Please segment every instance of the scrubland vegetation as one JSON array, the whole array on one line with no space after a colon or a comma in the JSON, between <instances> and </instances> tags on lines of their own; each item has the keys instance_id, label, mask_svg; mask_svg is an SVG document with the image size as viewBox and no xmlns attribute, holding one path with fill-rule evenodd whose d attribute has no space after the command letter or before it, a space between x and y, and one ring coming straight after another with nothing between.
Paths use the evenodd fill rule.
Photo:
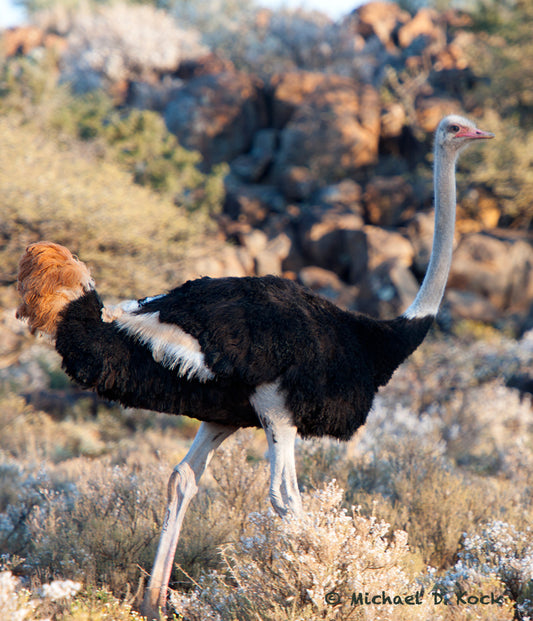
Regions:
<instances>
[{"instance_id":1,"label":"scrubland vegetation","mask_svg":"<svg viewBox=\"0 0 533 621\"><path fill-rule=\"evenodd\" d=\"M454 326L454 335L437 329L380 393L366 426L347 444L329 440L297 442L297 465L306 513L302 519L281 521L269 507L266 444L261 431L242 431L220 448L186 517L173 574L170 618L192 621L443 620L447 621L533 619L533 409L530 397L504 385L504 377L532 368L533 346L531 331L517 340L488 327L463 323ZM168 472L185 454L197 422L107 404L73 393L50 344L27 337L6 309L1 316L0 363L0 617L12 620L113 621L141 619L135 611L155 550L162 521ZM213 217L222 209L224 164L201 173L198 154L181 147L155 112L115 108L111 95L99 91L80 97L55 79L52 58L47 55L0 60L0 298L5 309L16 306L13 284L19 253L28 242L47 237L66 245L87 261L103 296L127 297L159 292L169 286L192 254L220 248ZM485 29L485 50L477 59L480 68L492 62L497 89L507 95L496 98L488 87L475 95L494 111L485 115L508 138L479 154L470 171L477 182L491 187L510 226L525 229L531 226L533 187L531 179L531 67L524 62L532 43L525 36L532 11L527 3L518 3L525 19L516 21L514 30L498 31L502 16L494 3L478 13L476 24ZM294 66L314 69L327 58L341 65L346 49L344 39L328 50L320 44L332 27L315 15L279 13L269 34L250 27L235 41L235 18L242 29L249 19L238 3L229 3L206 24L187 2L172 8L187 30L188 52L203 53L203 46L228 52L239 68L262 67L265 71ZM23 395L37 389L65 391L65 405L59 409L30 404ZM77 35L81 50L97 30L104 46L107 32L95 18ZM45 15L58 28L72 13L58 5ZM89 79L76 62L90 63L80 52L70 66L79 78ZM137 70L131 55L120 59L120 69ZM159 18L169 38L175 35L171 21ZM381 596L380 603L365 603L365 594ZM525 85L514 97L518 72ZM149 70L168 60L155 55ZM289 53L284 46L292 36L296 42Z\"/></svg>"},{"instance_id":2,"label":"scrubland vegetation","mask_svg":"<svg viewBox=\"0 0 533 621\"><path fill-rule=\"evenodd\" d=\"M460 343L436 334L402 367L378 399L365 428L348 444L327 440L298 442L297 467L304 490L305 518L281 522L268 505L268 465L262 432L244 431L221 447L188 514L178 552L171 599L187 619L364 619L527 619L532 613L531 571L533 564L532 508L533 420L530 400L501 384L501 369L524 367L532 357L532 339L514 342L492 333L488 339ZM34 409L19 396L36 360L48 382L58 381L58 359L40 344L24 356L18 377L2 372L0 533L3 569L2 595L22 618L93 619L132 619L139 579L149 572L161 523L167 477L171 467L181 459L196 425L193 421L100 405L95 419L86 400L79 400L66 416L57 417ZM352 594L366 593L405 597L420 592L420 605L352 606ZM502 605L463 604L459 598L466 592L471 599L493 594ZM450 598L451 604L435 604L434 589Z\"/></svg>"}]
</instances>

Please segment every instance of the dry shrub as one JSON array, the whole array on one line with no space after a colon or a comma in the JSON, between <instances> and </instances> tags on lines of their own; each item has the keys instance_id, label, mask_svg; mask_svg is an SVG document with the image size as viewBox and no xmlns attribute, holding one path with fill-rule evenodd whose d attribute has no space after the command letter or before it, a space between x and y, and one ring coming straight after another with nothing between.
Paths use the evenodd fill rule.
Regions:
<instances>
[{"instance_id":1,"label":"dry shrub","mask_svg":"<svg viewBox=\"0 0 533 621\"><path fill-rule=\"evenodd\" d=\"M140 457L137 462L123 450L124 465L114 465L110 457L93 453L93 459L79 457L92 442L104 445L100 435L105 423L92 420L74 423L72 419L56 422L43 412L35 412L19 398L8 395L0 400L0 423L5 431L0 448L0 551L23 558L22 571L36 583L59 576L80 579L94 585L108 584L117 593L122 593L138 581L140 565L147 568L151 566L164 503L164 491L169 469L156 461L153 452L144 449L137 436L136 454ZM116 442L120 444L128 434L127 429Z\"/></svg>"},{"instance_id":2,"label":"dry shrub","mask_svg":"<svg viewBox=\"0 0 533 621\"><path fill-rule=\"evenodd\" d=\"M515 487L496 477L488 476L486 470L480 475L475 468L457 468L448 451L450 427L444 424L439 406L419 417L401 405L390 411L378 397L373 411L354 448L350 466L348 496L351 502L361 504L365 513L376 511L395 528L403 528L408 532L411 546L419 555L422 562L440 568L446 568L453 564L462 535L479 522L505 515L517 525L521 525L530 506L527 494L519 495ZM484 388L485 394L503 394L508 410L508 417L512 420L511 404L520 405L514 394L491 384ZM476 409L483 407L494 415L497 411L484 401L476 404ZM455 418L458 434L462 429L459 424L461 418L458 413ZM471 451L476 451L476 440L471 438ZM502 402L495 401L495 406L502 406Z\"/></svg>"},{"instance_id":3,"label":"dry shrub","mask_svg":"<svg viewBox=\"0 0 533 621\"><path fill-rule=\"evenodd\" d=\"M513 621L517 618L515 614L515 606L509 597L505 595L505 588L500 580L491 576L475 575L466 576L456 574L452 580L447 577L435 579L434 573L430 570L427 577L431 590L430 595L435 606L434 611L442 613L441 618L447 621ZM429 617L433 621L435 616Z\"/></svg>"},{"instance_id":4,"label":"dry shrub","mask_svg":"<svg viewBox=\"0 0 533 621\"><path fill-rule=\"evenodd\" d=\"M270 474L267 460L262 456L258 455L257 440L257 433L261 436L264 445L264 436L262 431L256 432L252 430L241 430L231 439L225 443L217 453L211 466L211 474L217 485L217 494L231 515L238 519L241 531L248 514L258 509L265 501L268 503L269 478Z\"/></svg>"},{"instance_id":5,"label":"dry shrub","mask_svg":"<svg viewBox=\"0 0 533 621\"><path fill-rule=\"evenodd\" d=\"M500 381L494 381L472 389L465 393L452 396L448 405L449 415L453 416L454 424L447 430L448 452L458 463L472 471L482 474L498 473L517 483L533 470L533 410L529 399L521 399L517 390L505 387Z\"/></svg>"},{"instance_id":6,"label":"dry shrub","mask_svg":"<svg viewBox=\"0 0 533 621\"><path fill-rule=\"evenodd\" d=\"M28 406L23 398L12 393L0 396L0 423L4 432L0 435L0 449L7 456L14 458L31 458L36 461L43 459L52 459L58 445L55 433L57 425L44 413L34 411L32 407Z\"/></svg>"},{"instance_id":7,"label":"dry shrub","mask_svg":"<svg viewBox=\"0 0 533 621\"><path fill-rule=\"evenodd\" d=\"M437 342L430 339L408 362L399 369L390 383L380 394L365 426L359 433L359 438L349 445L350 476L347 491L350 501L362 504L365 511L372 512L376 501L380 515L395 527L407 529L410 543L424 561L442 569L453 564L461 536L482 521L504 519L519 528L527 527L532 506L530 493L533 452L533 412L528 398L521 400L518 392L503 385L504 378L531 365L531 343L526 337L517 342L495 334L490 338L465 344L453 339Z\"/></svg>"},{"instance_id":8,"label":"dry shrub","mask_svg":"<svg viewBox=\"0 0 533 621\"><path fill-rule=\"evenodd\" d=\"M307 516L303 522L283 521L268 510L268 469L263 432L241 431L218 450L186 517L176 561L199 584L198 588L176 568L172 580L176 604L190 619L257 620L380 619L422 618L426 621L509 620L531 617L530 551L532 503L532 414L529 403L503 384L502 376L531 363L531 344L497 339L481 343L427 342L425 355L408 361L378 398L366 426L347 444L325 439L297 444L299 479L305 488L319 488L335 475L346 490L347 503L361 506L355 513L342 508L341 499L334 485L316 494L303 493ZM141 568L150 570L164 509L166 483L172 467L186 452L178 419L139 411L100 410L96 419L73 409L61 422L34 410L9 391L0 395L0 491L0 550L24 558L17 568L34 588L30 599L11 594L18 607L37 597L43 616L59 619L130 619L131 611L115 598L135 589ZM40 383L56 369L41 347L33 351L22 367L0 375L2 386L31 384L33 369ZM392 613L381 606L351 606L351 592L386 591L393 595L411 594L424 586L423 606L394 606ZM502 606L434 605L430 593L435 584L453 594L460 588L472 594L509 592ZM83 580L83 590L67 604L45 604L37 588L55 578ZM324 595L333 590L350 599L339 606L326 605ZM495 545L506 537L516 546L501 554ZM107 596L114 615L104 617L102 599ZM107 582L115 596L96 590ZM505 520L506 528L494 529L493 520ZM87 445L105 448L104 452L88 451ZM427 573L427 563L438 569Z\"/></svg>"},{"instance_id":9,"label":"dry shrub","mask_svg":"<svg viewBox=\"0 0 533 621\"><path fill-rule=\"evenodd\" d=\"M158 73L175 71L182 61L205 55L210 50L201 44L198 32L181 28L169 14L150 5L114 3L85 13L81 12L74 20L68 39L69 46L63 60L63 78L72 83L76 91L83 92L104 86L117 81L135 79L149 79Z\"/></svg>"},{"instance_id":10,"label":"dry shrub","mask_svg":"<svg viewBox=\"0 0 533 621\"><path fill-rule=\"evenodd\" d=\"M442 426L438 418L427 415L419 419L407 409L399 406L390 412L378 398L360 439L349 476L349 499L361 504L365 512L372 512L376 510L396 528L404 528L409 534L411 546L420 554L424 563L441 567L448 565L452 561L463 530L470 523L471 513L475 508L475 502L470 500L462 475L453 470L445 455L445 444L442 439Z\"/></svg>"},{"instance_id":11,"label":"dry shrub","mask_svg":"<svg viewBox=\"0 0 533 621\"><path fill-rule=\"evenodd\" d=\"M319 492L304 495L304 515L300 518L281 519L270 510L252 514L245 532L237 542L220 549L226 569L212 571L201 579L198 587L189 595L173 594L174 602L188 620L197 621L238 619L242 621L260 619L264 621L335 619L347 618L368 619L365 606L352 606L352 593L387 593L393 596L415 594L417 588L403 568L409 556L406 533L398 530L389 539L389 525L374 518L366 518L342 508L343 493L333 481ZM386 604L379 607L379 619L428 619L428 600L415 607ZM334 606L326 601L326 595L336 592L340 601Z\"/></svg>"},{"instance_id":12,"label":"dry shrub","mask_svg":"<svg viewBox=\"0 0 533 621\"><path fill-rule=\"evenodd\" d=\"M55 576L83 579L89 584L106 584L118 595L135 586L139 576L138 565L149 568L160 528L161 494L164 484L162 468L148 465L143 473L133 472L128 466L112 466L107 459L94 463L82 459L77 462L77 481L59 489L56 481L60 479L60 473L55 473L55 480L40 480L38 489L40 502L34 505L26 520L30 541L26 554L26 561L40 580L49 579Z\"/></svg>"},{"instance_id":13,"label":"dry shrub","mask_svg":"<svg viewBox=\"0 0 533 621\"><path fill-rule=\"evenodd\" d=\"M350 470L350 448L354 442L343 442L327 438L315 438L303 441L298 441L296 445L296 461L299 485L301 489L308 490L321 488L332 479L336 480L340 487L348 490L348 477Z\"/></svg>"},{"instance_id":14,"label":"dry shrub","mask_svg":"<svg viewBox=\"0 0 533 621\"><path fill-rule=\"evenodd\" d=\"M41 239L53 240L66 246L88 264L102 294L120 297L141 296L162 291L177 282L192 241L205 240L201 231L206 219L197 214L193 221L184 211L145 188L133 184L130 175L112 162L102 161L97 165L71 144L61 146L53 142L37 129L28 125L20 126L3 117L0 122L3 146L0 152L0 184L3 200L0 234L5 241L0 247L0 281L12 282L16 275L18 259L26 244Z\"/></svg>"}]
</instances>

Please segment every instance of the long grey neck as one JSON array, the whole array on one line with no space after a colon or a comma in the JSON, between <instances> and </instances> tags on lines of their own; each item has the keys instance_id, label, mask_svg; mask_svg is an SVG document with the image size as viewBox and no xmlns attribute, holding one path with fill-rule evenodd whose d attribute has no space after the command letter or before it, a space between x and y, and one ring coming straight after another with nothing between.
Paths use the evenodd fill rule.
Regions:
<instances>
[{"instance_id":1,"label":"long grey neck","mask_svg":"<svg viewBox=\"0 0 533 621\"><path fill-rule=\"evenodd\" d=\"M435 223L432 252L428 268L420 289L414 301L405 312L404 316L408 318L423 317L430 315L436 316L443 296L450 269L452 257L455 222L456 198L455 165L458 154L451 154L436 145L435 150L434 177L435 199Z\"/></svg>"}]
</instances>

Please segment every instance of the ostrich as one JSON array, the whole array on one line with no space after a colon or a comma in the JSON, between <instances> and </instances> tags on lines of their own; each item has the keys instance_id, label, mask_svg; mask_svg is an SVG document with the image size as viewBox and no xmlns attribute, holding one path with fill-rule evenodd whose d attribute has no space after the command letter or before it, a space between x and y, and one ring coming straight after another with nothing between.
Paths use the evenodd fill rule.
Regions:
<instances>
[{"instance_id":1,"label":"ostrich","mask_svg":"<svg viewBox=\"0 0 533 621\"><path fill-rule=\"evenodd\" d=\"M169 580L184 515L215 449L239 427L262 427L267 435L271 470L270 501L280 517L302 513L295 467L294 448L297 433L304 438L328 435L346 441L364 423L378 388L388 382L396 368L419 346L431 326L442 299L451 261L456 207L455 164L460 152L475 140L493 138L493 134L479 130L471 121L455 115L442 119L436 132L434 149L435 227L432 253L427 272L415 300L402 315L392 320L380 320L346 311L293 282L272 276L194 280L163 294L104 308L88 269L64 247L46 241L29 245L19 265L18 290L22 299L16 316L27 319L32 333L39 331L52 336L67 374L82 386L123 405L192 416L202 421L188 454L174 469L168 482L168 503L157 552L143 604L143 612L150 619L159 618L159 610L164 610Z\"/></svg>"}]
</instances>

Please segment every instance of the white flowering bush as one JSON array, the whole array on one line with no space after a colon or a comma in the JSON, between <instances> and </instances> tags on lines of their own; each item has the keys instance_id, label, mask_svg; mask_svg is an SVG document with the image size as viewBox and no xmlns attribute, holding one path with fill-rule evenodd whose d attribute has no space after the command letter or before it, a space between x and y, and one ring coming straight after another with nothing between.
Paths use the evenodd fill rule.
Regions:
<instances>
[{"instance_id":1,"label":"white flowering bush","mask_svg":"<svg viewBox=\"0 0 533 621\"><path fill-rule=\"evenodd\" d=\"M334 24L325 14L315 11L284 9L271 12L265 10L243 13L223 27L204 34L204 39L212 49L230 58L237 67L268 75L277 72L301 69L313 71L333 71L337 73L348 74L352 72L356 46L353 31L339 24Z\"/></svg>"},{"instance_id":2,"label":"white flowering bush","mask_svg":"<svg viewBox=\"0 0 533 621\"><path fill-rule=\"evenodd\" d=\"M209 44L215 40L222 33L239 33L239 25L248 17L254 14L257 7L255 0L202 0L202 2L175 0L169 0L166 4L169 11L179 22L201 33L203 41Z\"/></svg>"},{"instance_id":3,"label":"white flowering bush","mask_svg":"<svg viewBox=\"0 0 533 621\"><path fill-rule=\"evenodd\" d=\"M63 79L71 83L80 92L95 89L120 80L148 78L154 73L168 72L176 70L181 61L204 55L209 49L200 42L199 34L193 30L180 28L172 17L166 11L155 9L152 5L113 3L76 17L68 38L68 48L63 58Z\"/></svg>"},{"instance_id":4,"label":"white flowering bush","mask_svg":"<svg viewBox=\"0 0 533 621\"><path fill-rule=\"evenodd\" d=\"M251 515L247 532L235 544L224 547L220 552L225 568L210 572L201 579L197 588L190 595L172 594L176 607L190 621L222 620L227 619L274 621L291 620L344 619L350 613L350 619L429 619L430 603L418 592L419 603L412 606L392 602L394 597L416 597L417 588L404 568L408 564L409 552L406 533L402 531L391 532L388 524L373 517L363 517L353 508L349 511L342 507L343 491L333 481L319 492L304 495L304 515L300 518L281 519L270 510ZM365 594L383 598L385 594L392 599L378 606L379 615L374 617L376 608L365 604ZM369 609L375 610L369 618Z\"/></svg>"},{"instance_id":5,"label":"white flowering bush","mask_svg":"<svg viewBox=\"0 0 533 621\"><path fill-rule=\"evenodd\" d=\"M458 554L458 560L454 567L445 574L440 583L447 591L489 578L499 581L508 597L516 603L517 618L525 620L533 618L533 530L529 528L521 532L514 526L503 521L495 520L483 526L478 532L465 534L462 543L462 548Z\"/></svg>"},{"instance_id":6,"label":"white flowering bush","mask_svg":"<svg viewBox=\"0 0 533 621\"><path fill-rule=\"evenodd\" d=\"M30 592L20 587L20 580L15 577L10 571L0 571L0 613L4 619L11 621L31 621L35 606L30 600Z\"/></svg>"},{"instance_id":7,"label":"white flowering bush","mask_svg":"<svg viewBox=\"0 0 533 621\"><path fill-rule=\"evenodd\" d=\"M82 587L81 583L70 580L53 580L51 583L42 585L40 591L41 597L55 601L72 598L79 592Z\"/></svg>"},{"instance_id":8,"label":"white flowering bush","mask_svg":"<svg viewBox=\"0 0 533 621\"><path fill-rule=\"evenodd\" d=\"M37 591L33 592L23 586L21 580L7 570L0 572L0 617L6 621L74 621L142 621L143 617L134 611L129 603L121 602L105 589L98 589L88 593L81 592L81 584L68 580L55 580L49 584L42 585Z\"/></svg>"}]
</instances>

